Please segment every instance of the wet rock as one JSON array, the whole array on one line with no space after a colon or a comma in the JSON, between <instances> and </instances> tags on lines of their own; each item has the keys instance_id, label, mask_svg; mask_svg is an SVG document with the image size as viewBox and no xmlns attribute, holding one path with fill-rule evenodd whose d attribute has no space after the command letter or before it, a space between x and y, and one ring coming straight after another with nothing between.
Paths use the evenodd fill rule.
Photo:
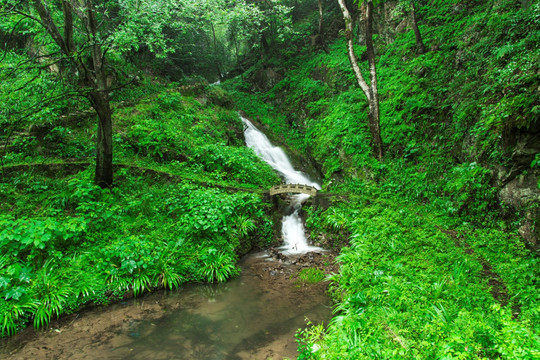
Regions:
<instances>
[{"instance_id":1,"label":"wet rock","mask_svg":"<svg viewBox=\"0 0 540 360\"><path fill-rule=\"evenodd\" d=\"M538 189L538 176L533 173L527 173L517 176L502 187L498 194L498 198L502 205L502 214L508 218L512 218L517 215L521 220L518 231L526 242L526 244L536 250L540 248L540 210L537 205L540 203L540 189Z\"/></svg>"},{"instance_id":2,"label":"wet rock","mask_svg":"<svg viewBox=\"0 0 540 360\"><path fill-rule=\"evenodd\" d=\"M506 184L499 192L499 198L503 203L516 210L526 207L531 204L536 203L540 200L540 189L537 188L538 178L533 174L523 174L518 176Z\"/></svg>"}]
</instances>

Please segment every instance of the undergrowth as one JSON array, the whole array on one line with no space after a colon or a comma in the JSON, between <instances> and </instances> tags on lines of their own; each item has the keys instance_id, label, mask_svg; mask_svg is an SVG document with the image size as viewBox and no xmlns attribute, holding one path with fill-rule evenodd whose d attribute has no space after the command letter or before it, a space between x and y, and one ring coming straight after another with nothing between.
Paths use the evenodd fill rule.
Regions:
<instances>
[{"instance_id":1,"label":"undergrowth","mask_svg":"<svg viewBox=\"0 0 540 360\"><path fill-rule=\"evenodd\" d=\"M243 144L243 128L237 113L213 104L202 105L192 97L182 95L174 86L155 88L138 101L116 107L114 118L115 164L124 164L115 170L115 186L104 190L92 184L93 165L84 169L84 163L91 163L95 140L89 134L96 123L90 117L71 122L59 119L39 128L39 135L26 135L22 126L5 153L0 183L0 335L9 337L30 323L37 328L46 327L53 318L76 311L87 304L107 304L127 296L135 296L159 288L174 289L187 282L221 282L238 273L237 258L254 247L263 247L272 241L273 226L259 192L280 181L273 171ZM82 171L69 170L73 164ZM51 170L42 172L48 163ZM256 191L244 192L248 188Z\"/></svg>"},{"instance_id":2,"label":"undergrowth","mask_svg":"<svg viewBox=\"0 0 540 360\"><path fill-rule=\"evenodd\" d=\"M338 258L341 270L333 276L330 292L335 302L334 316L327 328L316 326L299 333L303 359L402 359L483 358L532 359L540 356L540 339L538 335L540 320L540 300L537 280L540 266L533 252L525 248L519 236L501 229L479 228L436 212L433 208L391 199L374 200L365 197L363 202L351 202L334 207L322 213L314 212L310 221L312 231L332 233L345 227L350 234L350 246L343 248ZM371 204L367 207L361 205L367 201Z\"/></svg>"}]
</instances>

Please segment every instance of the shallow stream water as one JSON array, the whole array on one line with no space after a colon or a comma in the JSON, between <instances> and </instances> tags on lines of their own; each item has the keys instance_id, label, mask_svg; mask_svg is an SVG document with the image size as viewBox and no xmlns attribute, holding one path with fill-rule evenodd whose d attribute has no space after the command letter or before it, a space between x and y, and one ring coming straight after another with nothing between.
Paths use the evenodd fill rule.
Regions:
<instances>
[{"instance_id":1,"label":"shallow stream water","mask_svg":"<svg viewBox=\"0 0 540 360\"><path fill-rule=\"evenodd\" d=\"M257 274L251 273L249 262L254 263L255 259L247 259L247 264L241 276L225 284L203 285L191 287L171 295L170 300L186 304L157 320L138 322L118 332L125 342L110 351L124 353L133 353L133 359L259 359L291 357L297 357L296 344L293 336L297 330L306 326L305 317L315 322L326 320L329 316L328 302L324 294L309 294L309 299L304 298L307 292L293 286L267 286Z\"/></svg>"},{"instance_id":2,"label":"shallow stream water","mask_svg":"<svg viewBox=\"0 0 540 360\"><path fill-rule=\"evenodd\" d=\"M332 261L324 254L306 254L303 261L293 257L285 261L269 259L265 253L248 255L241 263L242 272L239 277L223 284L189 285L176 291L155 293L103 308L95 308L65 317L58 321L52 322L49 329L39 331L29 328L8 341L3 341L0 358L23 359L202 359L206 360L273 359L294 358L298 356L295 334L298 329L306 327L306 318L314 323L327 322L332 315L324 283L310 285L299 282L296 275L301 268Z\"/></svg>"}]
</instances>

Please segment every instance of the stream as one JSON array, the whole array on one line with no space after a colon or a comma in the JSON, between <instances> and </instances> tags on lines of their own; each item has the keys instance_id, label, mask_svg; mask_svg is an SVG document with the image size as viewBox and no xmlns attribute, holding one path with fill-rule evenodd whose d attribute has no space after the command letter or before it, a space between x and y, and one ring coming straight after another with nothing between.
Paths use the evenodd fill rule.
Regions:
<instances>
[{"instance_id":1,"label":"stream","mask_svg":"<svg viewBox=\"0 0 540 360\"><path fill-rule=\"evenodd\" d=\"M320 191L321 187L318 183L312 181L304 174L294 169L289 159L282 149L273 145L265 135L261 132L247 119L242 116L242 120L246 127L244 132L246 145L254 150L256 154L266 162L281 175L286 184L300 184L313 186ZM301 254L311 251L322 251L321 248L310 246L305 235L305 231L302 220L299 215L302 205L309 197L309 195L301 194L298 194L289 196L290 206L290 213L282 218L282 235L284 243L281 249L285 255Z\"/></svg>"},{"instance_id":2,"label":"stream","mask_svg":"<svg viewBox=\"0 0 540 360\"><path fill-rule=\"evenodd\" d=\"M309 266L323 267L332 261L328 254L316 253L294 256L285 261L273 260L267 251L248 255L240 263L242 271L240 276L225 283L215 284L195 284L184 286L174 291L160 291L104 307L94 307L52 321L47 329L37 331L30 326L14 337L1 342L0 359L68 359L72 360L117 359L149 359L232 360L297 358L298 354L294 335L298 329L306 327L306 319L316 324L322 322L327 323L331 316L331 309L325 283L303 284L297 277L298 271Z\"/></svg>"},{"instance_id":3,"label":"stream","mask_svg":"<svg viewBox=\"0 0 540 360\"><path fill-rule=\"evenodd\" d=\"M48 328L40 331L29 327L14 337L1 342L0 358L21 359L185 359L223 360L296 358L298 354L295 334L299 328L306 328L308 320L315 324L330 321L331 309L324 282L309 285L297 276L303 268L316 267L332 271L333 255L308 244L299 214L302 203L310 196L301 194L290 196L290 214L283 217L282 235L285 245L276 249L248 255L240 262L241 276L222 284L191 284L172 291L159 291L105 307L93 307L51 322ZM246 144L281 174L285 182L306 184L321 188L303 174L294 170L287 157L280 148L274 146L246 119L242 119L246 125Z\"/></svg>"}]
</instances>

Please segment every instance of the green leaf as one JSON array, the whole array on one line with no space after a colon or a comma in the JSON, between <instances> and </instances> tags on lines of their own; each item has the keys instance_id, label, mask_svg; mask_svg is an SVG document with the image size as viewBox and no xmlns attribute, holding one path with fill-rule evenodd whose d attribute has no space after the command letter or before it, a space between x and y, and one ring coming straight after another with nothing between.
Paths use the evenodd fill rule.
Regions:
<instances>
[{"instance_id":1,"label":"green leaf","mask_svg":"<svg viewBox=\"0 0 540 360\"><path fill-rule=\"evenodd\" d=\"M11 299L15 300L19 300L21 296L22 296L27 292L26 289L20 286L19 286L9 290L6 294L5 299L7 300Z\"/></svg>"},{"instance_id":2,"label":"green leaf","mask_svg":"<svg viewBox=\"0 0 540 360\"><path fill-rule=\"evenodd\" d=\"M10 283L10 279L4 277L0 277L0 288L6 288L9 284Z\"/></svg>"},{"instance_id":3,"label":"green leaf","mask_svg":"<svg viewBox=\"0 0 540 360\"><path fill-rule=\"evenodd\" d=\"M530 166L532 167L530 168L534 168L536 166L540 166L540 152L538 155L537 153L535 157L532 161Z\"/></svg>"},{"instance_id":4,"label":"green leaf","mask_svg":"<svg viewBox=\"0 0 540 360\"><path fill-rule=\"evenodd\" d=\"M19 281L29 283L31 279L31 277L32 269L29 267L22 267L20 270L19 277Z\"/></svg>"}]
</instances>

